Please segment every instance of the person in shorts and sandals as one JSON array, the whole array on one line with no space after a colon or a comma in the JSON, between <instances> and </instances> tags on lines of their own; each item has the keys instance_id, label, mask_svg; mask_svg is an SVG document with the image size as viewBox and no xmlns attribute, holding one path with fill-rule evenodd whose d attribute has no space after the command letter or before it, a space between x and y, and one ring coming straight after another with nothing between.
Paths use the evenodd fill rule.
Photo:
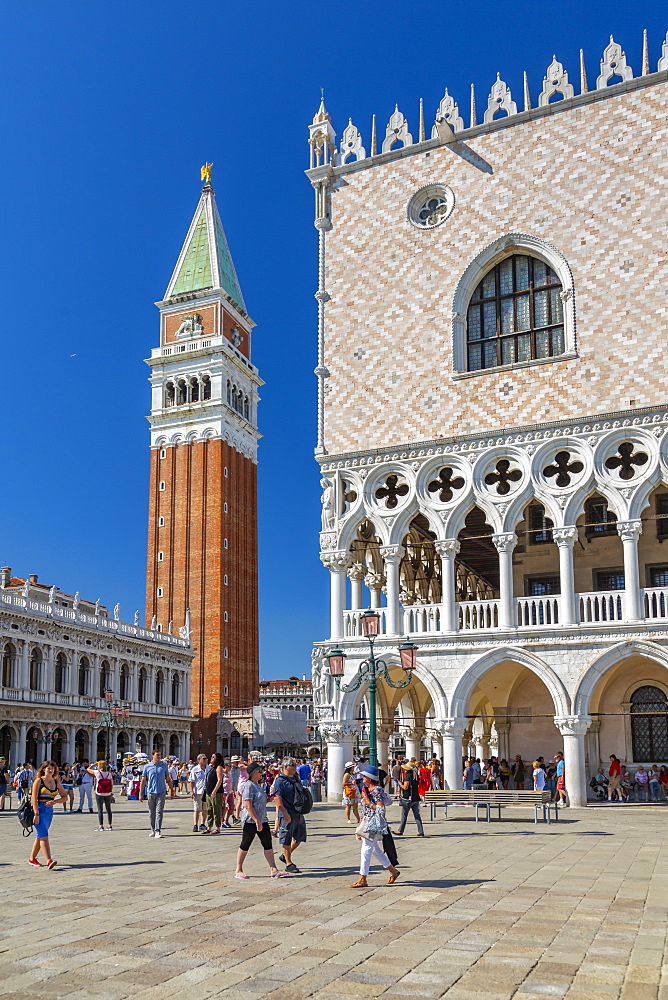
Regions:
<instances>
[{"instance_id":1,"label":"person in shorts and sandals","mask_svg":"<svg viewBox=\"0 0 668 1000\"><path fill-rule=\"evenodd\" d=\"M351 825L353 821L351 819L351 809L357 822L360 821L358 803L360 799L360 795L355 777L355 767L354 762L350 761L345 764L345 768L342 781L342 791L343 793L342 802L347 823Z\"/></svg>"},{"instance_id":2,"label":"person in shorts and sandals","mask_svg":"<svg viewBox=\"0 0 668 1000\"><path fill-rule=\"evenodd\" d=\"M282 769L281 773L274 782L274 796L277 810L282 819L279 829L279 842L283 848L283 854L278 858L286 864L286 871L290 874L300 874L300 871L292 861L292 855L301 843L305 843L307 838L307 830L305 816L295 810L295 781L300 780L296 776L296 761L292 758L284 758L282 762Z\"/></svg>"},{"instance_id":3,"label":"person in shorts and sandals","mask_svg":"<svg viewBox=\"0 0 668 1000\"><path fill-rule=\"evenodd\" d=\"M31 796L34 815L34 821L35 839L28 864L34 867L43 867L42 863L38 860L37 856L42 849L49 869L55 868L56 862L51 856L49 838L49 831L54 813L54 805L67 802L67 794L63 788L58 775L58 766L52 761L45 761L40 767L33 783Z\"/></svg>"},{"instance_id":4,"label":"person in shorts and sandals","mask_svg":"<svg viewBox=\"0 0 668 1000\"><path fill-rule=\"evenodd\" d=\"M285 877L285 873L279 872L276 866L269 823L267 815L267 806L268 796L260 784L263 777L263 766L258 763L249 763L248 768L248 777L242 788L242 807L240 815L242 834L241 842L238 850L235 877L239 879L249 878L243 871L243 865L251 845L256 836L260 840L270 871L270 877L274 879Z\"/></svg>"},{"instance_id":5,"label":"person in shorts and sandals","mask_svg":"<svg viewBox=\"0 0 668 1000\"><path fill-rule=\"evenodd\" d=\"M608 773L608 801L613 802L613 792L617 801L622 802L621 789L621 765L615 754L610 754L610 765Z\"/></svg>"},{"instance_id":6,"label":"person in shorts and sandals","mask_svg":"<svg viewBox=\"0 0 668 1000\"><path fill-rule=\"evenodd\" d=\"M560 802L563 806L567 806L567 795L565 781L565 763L563 753L559 752L553 757L556 764L556 796L555 801Z\"/></svg>"}]
</instances>

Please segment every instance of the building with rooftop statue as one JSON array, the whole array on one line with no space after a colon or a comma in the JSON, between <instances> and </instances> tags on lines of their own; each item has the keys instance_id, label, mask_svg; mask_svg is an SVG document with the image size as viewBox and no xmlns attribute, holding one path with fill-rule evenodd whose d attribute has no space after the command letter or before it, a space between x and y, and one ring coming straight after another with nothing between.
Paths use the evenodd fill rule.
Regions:
<instances>
[{"instance_id":1,"label":"building with rooftop statue","mask_svg":"<svg viewBox=\"0 0 668 1000\"><path fill-rule=\"evenodd\" d=\"M160 340L147 362L151 369L151 453L146 618L164 631L169 621L181 621L189 611L194 650L191 696L194 740L208 752L220 748L218 712L228 706L248 708L257 702L259 675L257 591L257 510L256 487L258 388L263 384L251 359L251 333L254 325L247 312L215 200L208 163L202 170L203 190L163 300L157 304L160 311Z\"/></svg>"},{"instance_id":2,"label":"building with rooftop statue","mask_svg":"<svg viewBox=\"0 0 668 1000\"><path fill-rule=\"evenodd\" d=\"M98 725L108 702L122 711L118 726L110 728L109 756L114 762L126 752L159 750L187 759L190 739L190 665L193 657L187 620L175 633L140 626L138 611L132 624L121 620L119 604L110 617L104 605L61 592L57 587L40 583L35 573L25 578L12 576L10 567L0 569L0 753L13 767L27 760L36 765L49 757L58 763L99 759L105 756L106 728Z\"/></svg>"},{"instance_id":3,"label":"building with rooftop statue","mask_svg":"<svg viewBox=\"0 0 668 1000\"><path fill-rule=\"evenodd\" d=\"M351 121L339 137L323 102L309 130L319 252L317 453L323 483L321 557L331 580L331 635L318 637L313 654L314 701L330 757L330 786L336 796L342 764L350 755L366 689L341 696L324 657L335 643L347 653L346 680L352 680L366 651L359 632L362 608L379 608L383 620L378 652L398 671L398 637L408 633L419 645L417 670L408 690L379 689L379 757L384 763L396 716L410 756L425 736L443 763L448 786L461 787L463 755L549 757L563 748L571 803L586 804L588 776L613 752L633 768L668 761L668 521L668 404L664 372L668 262L665 249L668 64L668 37L654 53L646 39L629 54L611 38L595 68L582 56L578 73L553 58L542 81L525 80L521 102L498 75L483 103L472 93L468 122L458 94L429 99L435 118L420 109L411 122L396 108L385 128L363 135Z\"/></svg>"}]
</instances>

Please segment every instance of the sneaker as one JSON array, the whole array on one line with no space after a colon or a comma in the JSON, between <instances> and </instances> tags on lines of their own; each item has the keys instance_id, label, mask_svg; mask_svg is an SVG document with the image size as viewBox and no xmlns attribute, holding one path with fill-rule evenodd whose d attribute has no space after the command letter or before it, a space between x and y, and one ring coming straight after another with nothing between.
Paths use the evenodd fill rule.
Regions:
<instances>
[{"instance_id":1,"label":"sneaker","mask_svg":"<svg viewBox=\"0 0 668 1000\"><path fill-rule=\"evenodd\" d=\"M154 835L156 839L158 839L162 838L162 835L160 831L154 833Z\"/></svg>"},{"instance_id":2,"label":"sneaker","mask_svg":"<svg viewBox=\"0 0 668 1000\"><path fill-rule=\"evenodd\" d=\"M300 871L294 863L290 863L292 864L287 865L285 871L290 874L297 874L301 873Z\"/></svg>"},{"instance_id":3,"label":"sneaker","mask_svg":"<svg viewBox=\"0 0 668 1000\"><path fill-rule=\"evenodd\" d=\"M34 859L30 859L28 862L30 866L37 867L41 867L43 866L41 862L38 861L40 860Z\"/></svg>"},{"instance_id":4,"label":"sneaker","mask_svg":"<svg viewBox=\"0 0 668 1000\"><path fill-rule=\"evenodd\" d=\"M89 813L92 814L93 814L94 810L91 808L90 810L89 808Z\"/></svg>"},{"instance_id":5,"label":"sneaker","mask_svg":"<svg viewBox=\"0 0 668 1000\"><path fill-rule=\"evenodd\" d=\"M104 832L104 827L101 826L97 828L95 832Z\"/></svg>"},{"instance_id":6,"label":"sneaker","mask_svg":"<svg viewBox=\"0 0 668 1000\"><path fill-rule=\"evenodd\" d=\"M56 865L57 864L56 860L53 859L49 861L47 865L48 869L53 869Z\"/></svg>"},{"instance_id":7,"label":"sneaker","mask_svg":"<svg viewBox=\"0 0 668 1000\"><path fill-rule=\"evenodd\" d=\"M193 827L193 833L197 833L199 830L197 824L194 824Z\"/></svg>"},{"instance_id":8,"label":"sneaker","mask_svg":"<svg viewBox=\"0 0 668 1000\"><path fill-rule=\"evenodd\" d=\"M199 832L204 832L208 829L207 828L205 824L200 824L198 829L196 826L194 829L195 830L199 829Z\"/></svg>"},{"instance_id":9,"label":"sneaker","mask_svg":"<svg viewBox=\"0 0 668 1000\"><path fill-rule=\"evenodd\" d=\"M110 824L107 829L107 832L111 832L113 829L113 828Z\"/></svg>"},{"instance_id":10,"label":"sneaker","mask_svg":"<svg viewBox=\"0 0 668 1000\"><path fill-rule=\"evenodd\" d=\"M153 831L151 831L148 836L150 837L148 838L153 838L155 835Z\"/></svg>"},{"instance_id":11,"label":"sneaker","mask_svg":"<svg viewBox=\"0 0 668 1000\"><path fill-rule=\"evenodd\" d=\"M76 810L74 810L78 813L82 813L82 809L80 808Z\"/></svg>"}]
</instances>

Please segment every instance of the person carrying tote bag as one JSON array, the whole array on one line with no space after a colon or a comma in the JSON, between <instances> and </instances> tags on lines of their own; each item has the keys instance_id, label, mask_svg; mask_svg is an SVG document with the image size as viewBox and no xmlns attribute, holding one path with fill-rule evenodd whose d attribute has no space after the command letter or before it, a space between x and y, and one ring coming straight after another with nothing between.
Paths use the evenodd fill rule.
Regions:
<instances>
[{"instance_id":1,"label":"person carrying tote bag","mask_svg":"<svg viewBox=\"0 0 668 1000\"><path fill-rule=\"evenodd\" d=\"M390 875L387 884L392 885L399 876L399 872L381 848L382 836L387 830L387 822L385 816L385 793L380 785L379 768L368 764L362 772L362 819L356 832L357 838L361 844L360 877L350 888L366 888L371 861L374 856L384 868L388 870Z\"/></svg>"}]
</instances>

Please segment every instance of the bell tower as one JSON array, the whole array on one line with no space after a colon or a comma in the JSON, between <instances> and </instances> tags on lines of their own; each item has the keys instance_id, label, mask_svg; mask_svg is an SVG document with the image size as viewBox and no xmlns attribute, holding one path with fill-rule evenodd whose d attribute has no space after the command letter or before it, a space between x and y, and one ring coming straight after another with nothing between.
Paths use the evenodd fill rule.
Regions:
<instances>
[{"instance_id":1,"label":"bell tower","mask_svg":"<svg viewBox=\"0 0 668 1000\"><path fill-rule=\"evenodd\" d=\"M221 707L248 707L257 701L259 689L256 468L258 388L263 384L251 359L251 333L254 323L248 316L211 185L209 163L202 168L202 193L163 300L157 303L160 313L160 343L146 363L151 367L151 452L146 617L153 627L166 631L190 614L191 641L197 653L192 672L192 707L195 729L207 751L216 749L217 713Z\"/></svg>"}]
</instances>

